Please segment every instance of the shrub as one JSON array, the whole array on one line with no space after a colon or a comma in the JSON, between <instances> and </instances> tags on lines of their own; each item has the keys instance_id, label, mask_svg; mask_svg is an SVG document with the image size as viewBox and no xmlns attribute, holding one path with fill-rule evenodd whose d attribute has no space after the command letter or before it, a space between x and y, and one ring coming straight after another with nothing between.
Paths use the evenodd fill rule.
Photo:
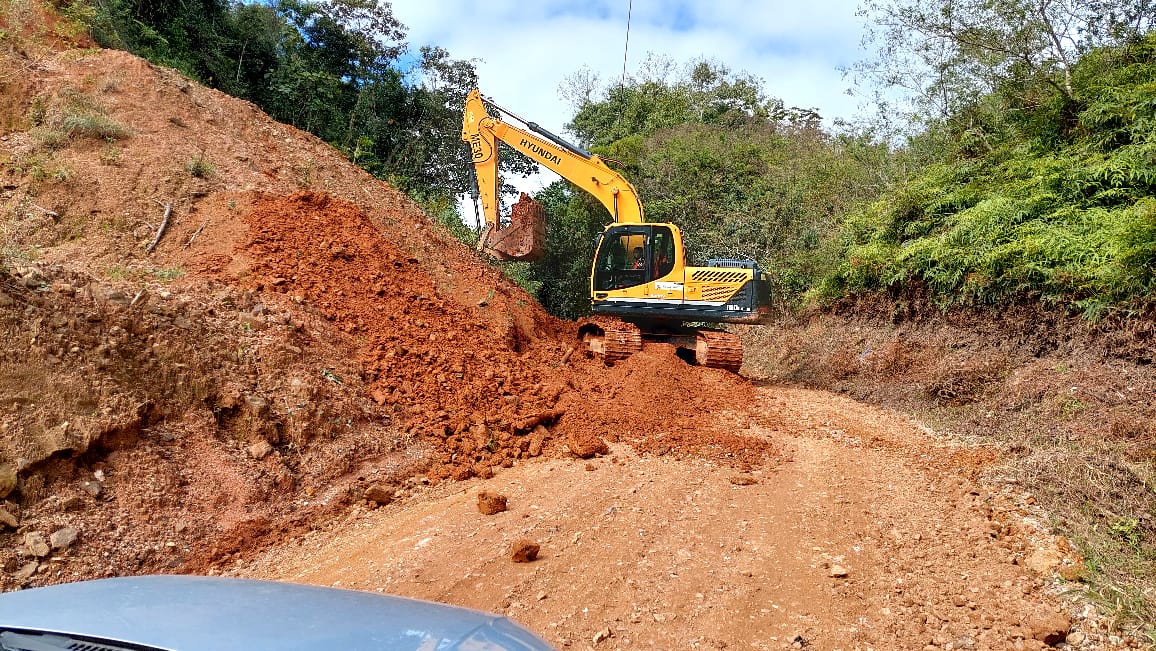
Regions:
<instances>
[{"instance_id":1,"label":"shrub","mask_svg":"<svg viewBox=\"0 0 1156 651\"><path fill-rule=\"evenodd\" d=\"M128 128L105 116L91 113L78 113L64 116L61 121L61 129L71 136L87 137L109 141L127 139L130 134Z\"/></svg>"}]
</instances>

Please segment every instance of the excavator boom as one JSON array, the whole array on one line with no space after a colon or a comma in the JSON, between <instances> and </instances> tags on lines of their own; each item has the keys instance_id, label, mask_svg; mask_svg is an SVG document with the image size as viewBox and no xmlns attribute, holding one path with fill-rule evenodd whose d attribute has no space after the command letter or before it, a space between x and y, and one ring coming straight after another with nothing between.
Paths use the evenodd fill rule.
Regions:
<instances>
[{"instance_id":1,"label":"excavator boom","mask_svg":"<svg viewBox=\"0 0 1156 651\"><path fill-rule=\"evenodd\" d=\"M526 128L517 126L490 114L479 91L475 89L468 95L463 116L462 140L469 145L486 229L479 247L503 260L535 260L544 253L545 217L540 207L525 194L515 206L508 226L503 226L499 210L498 164L498 142L504 143L578 186L598 199L607 209L616 223L644 223L642 206L634 187L622 176L610 168L597 156L588 153L533 123L521 119L508 110L501 109L501 113L523 123Z\"/></svg>"}]
</instances>

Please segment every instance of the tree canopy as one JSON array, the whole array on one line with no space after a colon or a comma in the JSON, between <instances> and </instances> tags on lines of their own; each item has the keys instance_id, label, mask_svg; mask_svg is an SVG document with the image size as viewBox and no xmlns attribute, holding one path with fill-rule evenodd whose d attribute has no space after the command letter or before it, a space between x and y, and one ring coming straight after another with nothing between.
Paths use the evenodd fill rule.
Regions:
<instances>
[{"instance_id":1,"label":"tree canopy","mask_svg":"<svg viewBox=\"0 0 1156 651\"><path fill-rule=\"evenodd\" d=\"M473 63L454 59L443 49L429 46L413 53L405 42L405 28L392 13L389 3L379 0L275 0L265 3L246 3L235 0L194 0L176 3L151 0L102 0L87 6L85 13L95 38L103 45L127 49L223 91L254 102L274 118L310 132L340 148L355 162L404 189L425 197L453 197L469 189L469 160L459 141L461 107L467 92L477 84Z\"/></svg>"}]
</instances>

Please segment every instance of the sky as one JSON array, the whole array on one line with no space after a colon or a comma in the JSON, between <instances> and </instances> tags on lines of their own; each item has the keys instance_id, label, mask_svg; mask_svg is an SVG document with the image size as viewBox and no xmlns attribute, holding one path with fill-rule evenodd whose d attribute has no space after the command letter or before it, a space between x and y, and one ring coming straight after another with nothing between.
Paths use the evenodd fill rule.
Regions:
<instances>
[{"instance_id":1,"label":"sky","mask_svg":"<svg viewBox=\"0 0 1156 651\"><path fill-rule=\"evenodd\" d=\"M760 78L767 96L780 98L787 107L816 108L828 126L837 118L850 118L859 112L859 100L845 92L851 84L839 70L863 58L861 44L863 21L855 15L859 0L632 0L575 0L392 0L393 13L407 28L407 39L415 53L421 45L437 45L447 50L453 59L475 60L481 92L503 107L566 138L564 126L575 110L560 94L559 87L567 77L584 68L597 75L605 85L621 80L626 45L628 8L630 12L629 46L625 56L627 74L635 73L649 53L664 55L681 64L705 58ZM519 190L533 192L556 179L547 171L526 179L509 179ZM463 203L462 214L473 214Z\"/></svg>"},{"instance_id":2,"label":"sky","mask_svg":"<svg viewBox=\"0 0 1156 651\"><path fill-rule=\"evenodd\" d=\"M855 15L858 0L774 0L766 3L740 0L633 0L626 65L628 74L636 71L648 53L661 53L680 63L705 57L762 79L768 95L782 99L786 105L817 109L829 125L834 118L849 118L857 112L858 99L844 93L850 84L838 69L864 57L860 52L862 20ZM475 59L483 94L516 113L558 133L574 110L559 94L559 85L571 74L586 67L605 82L615 82L622 77L629 0L393 0L393 13L408 29L408 39L414 48L430 44L444 47L454 59Z\"/></svg>"}]
</instances>

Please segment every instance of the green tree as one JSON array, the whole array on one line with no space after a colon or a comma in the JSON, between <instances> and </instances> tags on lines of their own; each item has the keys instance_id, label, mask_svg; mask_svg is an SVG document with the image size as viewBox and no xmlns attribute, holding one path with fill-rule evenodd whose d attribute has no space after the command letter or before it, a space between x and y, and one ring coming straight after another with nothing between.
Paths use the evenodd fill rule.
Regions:
<instances>
[{"instance_id":1,"label":"green tree","mask_svg":"<svg viewBox=\"0 0 1156 651\"><path fill-rule=\"evenodd\" d=\"M680 67L667 59L651 55L643 64L640 72L623 83L601 89L597 77L583 70L570 76L562 92L575 104L576 114L566 127L584 146L604 146L633 135L649 135L661 130L689 123L736 125L746 121L782 117L782 103L766 97L757 78L745 73L736 74L720 63L706 60L697 60Z\"/></svg>"},{"instance_id":2,"label":"green tree","mask_svg":"<svg viewBox=\"0 0 1156 651\"><path fill-rule=\"evenodd\" d=\"M547 311L563 318L576 319L589 313L589 277L593 256L593 243L595 235L600 232L608 218L605 208L592 197L565 181L560 180L551 184L535 195L535 199L542 203L550 220L547 235L546 255L540 260L531 263L528 272L530 278L539 285L535 296Z\"/></svg>"},{"instance_id":3,"label":"green tree","mask_svg":"<svg viewBox=\"0 0 1156 651\"><path fill-rule=\"evenodd\" d=\"M1072 81L1072 67L1080 55L1098 46L1135 42L1154 25L1156 5L1152 0L898 0L867 0L859 11L871 24L864 44L876 48L876 57L853 66L852 73L878 90L899 89L901 100L911 102L900 119L911 122L916 130L932 127L935 121L946 121L954 137L970 130L975 137L983 137L984 121L997 113L982 110L981 103L1003 98L1007 109L1015 110L1053 93L1070 105L1078 100Z\"/></svg>"}]
</instances>

